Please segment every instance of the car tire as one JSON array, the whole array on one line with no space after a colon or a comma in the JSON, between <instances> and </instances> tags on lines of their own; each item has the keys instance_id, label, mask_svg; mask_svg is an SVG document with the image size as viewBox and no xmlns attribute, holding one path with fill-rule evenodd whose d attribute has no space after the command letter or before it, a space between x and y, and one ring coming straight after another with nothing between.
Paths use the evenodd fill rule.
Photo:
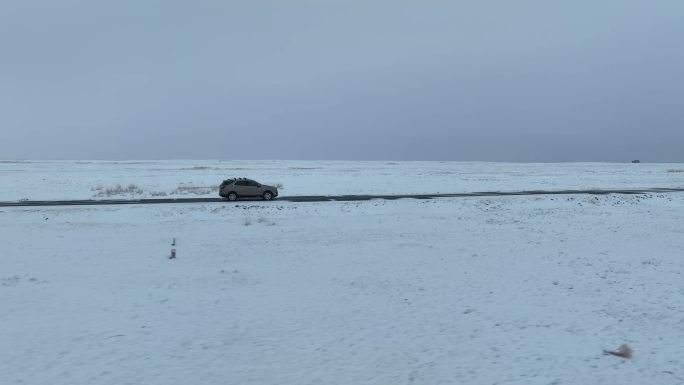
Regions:
<instances>
[{"instance_id":1,"label":"car tire","mask_svg":"<svg viewBox=\"0 0 684 385\"><path fill-rule=\"evenodd\" d=\"M238 197L238 196L235 192L231 192L227 195L227 199L230 201L236 201Z\"/></svg>"},{"instance_id":2,"label":"car tire","mask_svg":"<svg viewBox=\"0 0 684 385\"><path fill-rule=\"evenodd\" d=\"M273 198L273 194L269 191L265 191L262 197L265 200L272 200Z\"/></svg>"}]
</instances>

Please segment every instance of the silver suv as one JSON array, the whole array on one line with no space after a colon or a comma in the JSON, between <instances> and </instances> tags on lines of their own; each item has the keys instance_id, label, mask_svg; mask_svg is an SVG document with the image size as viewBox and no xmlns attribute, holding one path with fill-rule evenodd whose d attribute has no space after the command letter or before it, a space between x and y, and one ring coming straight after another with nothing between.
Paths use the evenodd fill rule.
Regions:
<instances>
[{"instance_id":1,"label":"silver suv","mask_svg":"<svg viewBox=\"0 0 684 385\"><path fill-rule=\"evenodd\" d=\"M263 185L253 180L245 178L235 178L233 179L228 179L223 181L219 187L219 195L231 201L235 201L239 198L246 197L259 197L265 200L270 200L278 196L278 191L276 187L267 185Z\"/></svg>"}]
</instances>

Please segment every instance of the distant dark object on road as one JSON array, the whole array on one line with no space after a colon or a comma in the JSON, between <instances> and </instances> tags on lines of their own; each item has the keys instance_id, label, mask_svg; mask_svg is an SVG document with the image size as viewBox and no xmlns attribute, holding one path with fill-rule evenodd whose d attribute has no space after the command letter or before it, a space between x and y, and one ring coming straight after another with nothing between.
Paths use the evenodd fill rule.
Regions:
<instances>
[{"instance_id":1,"label":"distant dark object on road","mask_svg":"<svg viewBox=\"0 0 684 385\"><path fill-rule=\"evenodd\" d=\"M634 164L639 163L640 163L640 160L632 160L631 163L636 163Z\"/></svg>"}]
</instances>

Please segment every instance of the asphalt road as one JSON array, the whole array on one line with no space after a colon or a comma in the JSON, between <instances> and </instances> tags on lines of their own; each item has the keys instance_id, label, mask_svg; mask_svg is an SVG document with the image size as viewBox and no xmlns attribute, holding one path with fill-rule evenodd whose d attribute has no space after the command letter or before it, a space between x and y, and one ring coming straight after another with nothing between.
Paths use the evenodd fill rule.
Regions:
<instances>
[{"instance_id":1,"label":"asphalt road","mask_svg":"<svg viewBox=\"0 0 684 385\"><path fill-rule=\"evenodd\" d=\"M684 192L684 188L651 188L649 189L603 189L581 190L557 190L547 191L541 190L510 192L483 192L440 194L416 194L394 195L344 195L322 196L281 196L275 201L300 202L352 201L364 201L378 199L390 200L405 199L426 199L474 197L519 196L542 195L582 195L633 194ZM37 201L28 200L18 201L0 201L0 207L29 207L52 206L116 205L149 204L207 203L230 203L226 200L221 198L172 198L170 199L123 199L101 200L71 200ZM231 203L240 203L248 200L239 200Z\"/></svg>"}]
</instances>

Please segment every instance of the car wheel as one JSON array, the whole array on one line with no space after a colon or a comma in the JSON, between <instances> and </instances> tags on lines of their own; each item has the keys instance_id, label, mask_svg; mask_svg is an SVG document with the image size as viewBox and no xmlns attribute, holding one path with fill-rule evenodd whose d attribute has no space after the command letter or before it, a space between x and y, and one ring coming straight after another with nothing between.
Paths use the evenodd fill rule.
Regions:
<instances>
[{"instance_id":1,"label":"car wheel","mask_svg":"<svg viewBox=\"0 0 684 385\"><path fill-rule=\"evenodd\" d=\"M236 193L234 192L230 192L227 196L228 200L231 201L236 201L238 197Z\"/></svg>"},{"instance_id":2,"label":"car wheel","mask_svg":"<svg viewBox=\"0 0 684 385\"><path fill-rule=\"evenodd\" d=\"M271 200L273 197L272 193L267 191L263 195L263 199L266 200Z\"/></svg>"}]
</instances>

